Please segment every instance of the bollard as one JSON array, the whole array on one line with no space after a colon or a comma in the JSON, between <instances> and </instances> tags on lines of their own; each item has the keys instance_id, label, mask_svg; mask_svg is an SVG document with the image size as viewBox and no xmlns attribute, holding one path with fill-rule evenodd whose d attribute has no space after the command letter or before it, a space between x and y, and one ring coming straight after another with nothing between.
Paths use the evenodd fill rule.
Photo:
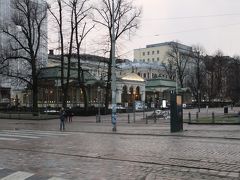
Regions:
<instances>
[{"instance_id":1,"label":"bollard","mask_svg":"<svg viewBox=\"0 0 240 180\"><path fill-rule=\"evenodd\" d=\"M189 123L191 123L191 113L190 112L188 113L189 119Z\"/></svg>"},{"instance_id":2,"label":"bollard","mask_svg":"<svg viewBox=\"0 0 240 180\"><path fill-rule=\"evenodd\" d=\"M146 113L146 124L148 124L148 117Z\"/></svg>"},{"instance_id":3,"label":"bollard","mask_svg":"<svg viewBox=\"0 0 240 180\"><path fill-rule=\"evenodd\" d=\"M213 111L212 114L212 123L215 123L215 116Z\"/></svg>"},{"instance_id":4,"label":"bollard","mask_svg":"<svg viewBox=\"0 0 240 180\"><path fill-rule=\"evenodd\" d=\"M136 117L135 112L134 110L133 119L134 124L135 122L135 115Z\"/></svg>"},{"instance_id":5,"label":"bollard","mask_svg":"<svg viewBox=\"0 0 240 180\"><path fill-rule=\"evenodd\" d=\"M155 124L157 119L156 118L156 114L154 114L154 122Z\"/></svg>"},{"instance_id":6,"label":"bollard","mask_svg":"<svg viewBox=\"0 0 240 180\"><path fill-rule=\"evenodd\" d=\"M128 113L128 123L130 123L130 115Z\"/></svg>"}]
</instances>

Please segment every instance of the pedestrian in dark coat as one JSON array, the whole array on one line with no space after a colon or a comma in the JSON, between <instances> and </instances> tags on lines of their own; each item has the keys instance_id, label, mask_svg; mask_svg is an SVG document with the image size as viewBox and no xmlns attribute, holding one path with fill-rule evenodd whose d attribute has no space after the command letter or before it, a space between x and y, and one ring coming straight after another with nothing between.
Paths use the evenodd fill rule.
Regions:
<instances>
[{"instance_id":1,"label":"pedestrian in dark coat","mask_svg":"<svg viewBox=\"0 0 240 180\"><path fill-rule=\"evenodd\" d=\"M71 107L68 111L68 114L69 122L72 122L73 113Z\"/></svg>"},{"instance_id":2,"label":"pedestrian in dark coat","mask_svg":"<svg viewBox=\"0 0 240 180\"><path fill-rule=\"evenodd\" d=\"M60 131L64 131L65 129L65 123L66 117L66 113L64 109L63 108L60 112Z\"/></svg>"}]
</instances>

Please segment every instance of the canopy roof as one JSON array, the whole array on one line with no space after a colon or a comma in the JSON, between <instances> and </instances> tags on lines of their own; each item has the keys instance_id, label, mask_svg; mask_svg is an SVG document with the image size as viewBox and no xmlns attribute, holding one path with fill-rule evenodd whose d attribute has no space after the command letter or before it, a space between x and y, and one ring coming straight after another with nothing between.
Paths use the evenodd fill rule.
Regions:
<instances>
[{"instance_id":1,"label":"canopy roof","mask_svg":"<svg viewBox=\"0 0 240 180\"><path fill-rule=\"evenodd\" d=\"M144 82L145 80L141 77L138 75L134 73L130 73L126 75L121 78L123 80L133 81L137 81Z\"/></svg>"},{"instance_id":2,"label":"canopy roof","mask_svg":"<svg viewBox=\"0 0 240 180\"><path fill-rule=\"evenodd\" d=\"M49 67L43 68L41 69L38 77L39 79L56 80L60 80L61 78L61 68L58 66L54 66L56 67ZM84 82L87 82L87 84L92 84L96 82L97 80L94 76L89 73L89 72L85 70L83 71L84 77ZM78 73L77 68L71 68L70 73L70 80L78 80ZM64 72L64 79L66 79L67 74L67 70L65 67Z\"/></svg>"},{"instance_id":3,"label":"canopy roof","mask_svg":"<svg viewBox=\"0 0 240 180\"><path fill-rule=\"evenodd\" d=\"M160 78L156 78L147 80L146 85L146 91L156 91L163 92L163 91L168 89L171 88L175 88L176 86L176 82L172 80L168 79L164 79L159 77Z\"/></svg>"}]
</instances>

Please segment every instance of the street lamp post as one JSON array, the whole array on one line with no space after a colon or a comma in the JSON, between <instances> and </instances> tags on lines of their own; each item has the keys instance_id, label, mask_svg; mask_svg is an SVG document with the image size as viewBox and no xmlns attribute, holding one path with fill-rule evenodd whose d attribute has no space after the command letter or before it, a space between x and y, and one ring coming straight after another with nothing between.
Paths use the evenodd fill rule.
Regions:
<instances>
[{"instance_id":1,"label":"street lamp post","mask_svg":"<svg viewBox=\"0 0 240 180\"><path fill-rule=\"evenodd\" d=\"M198 112L200 112L200 90L198 90Z\"/></svg>"},{"instance_id":2,"label":"street lamp post","mask_svg":"<svg viewBox=\"0 0 240 180\"><path fill-rule=\"evenodd\" d=\"M136 112L134 111L136 111L135 98L135 90L133 93L133 114L134 112L133 116L134 120L133 118L135 124Z\"/></svg>"},{"instance_id":3,"label":"street lamp post","mask_svg":"<svg viewBox=\"0 0 240 180\"><path fill-rule=\"evenodd\" d=\"M145 103L143 98L144 94L144 91L141 91L141 93L142 97L141 97L143 109L143 120L145 116Z\"/></svg>"},{"instance_id":4,"label":"street lamp post","mask_svg":"<svg viewBox=\"0 0 240 180\"><path fill-rule=\"evenodd\" d=\"M98 85L97 91L98 95L97 93L98 97L98 122L100 123L101 122L100 111L100 92L101 90L99 86Z\"/></svg>"},{"instance_id":5,"label":"street lamp post","mask_svg":"<svg viewBox=\"0 0 240 180\"><path fill-rule=\"evenodd\" d=\"M111 119L113 127L112 130L113 131L115 132L117 130L116 125L116 120L117 122L116 115L116 77L115 68L116 64L115 59L115 45L116 41L115 36L115 32L114 19L115 21L114 15L115 17L114 8L115 8L114 4L114 0L112 0L112 17L111 21L112 25L111 34L112 35L111 42L112 46L111 53L112 58L111 76L111 81L112 99L112 114Z\"/></svg>"},{"instance_id":6,"label":"street lamp post","mask_svg":"<svg viewBox=\"0 0 240 180\"><path fill-rule=\"evenodd\" d=\"M157 119L156 115L155 104L156 104L155 99L155 89L154 91L153 99L154 105L154 122L156 122L156 117Z\"/></svg>"}]
</instances>

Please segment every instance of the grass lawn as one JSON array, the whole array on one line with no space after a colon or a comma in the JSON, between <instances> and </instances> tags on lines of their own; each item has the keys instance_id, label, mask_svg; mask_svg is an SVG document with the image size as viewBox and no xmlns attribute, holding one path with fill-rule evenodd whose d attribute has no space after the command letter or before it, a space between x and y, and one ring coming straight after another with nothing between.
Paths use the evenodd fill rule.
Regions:
<instances>
[{"instance_id":1,"label":"grass lawn","mask_svg":"<svg viewBox=\"0 0 240 180\"><path fill-rule=\"evenodd\" d=\"M29 120L42 120L55 119L59 117L58 115L42 114L37 115L39 116L33 116L33 114L31 113L0 113L0 119L14 119Z\"/></svg>"},{"instance_id":2,"label":"grass lawn","mask_svg":"<svg viewBox=\"0 0 240 180\"><path fill-rule=\"evenodd\" d=\"M223 123L225 124L230 123L228 124L240 123L240 116L234 115L222 115L220 116L215 116L214 119L214 121L211 116L207 117L199 117L198 120L195 118L190 121L193 123ZM189 122L189 119L184 119L184 122Z\"/></svg>"}]
</instances>

